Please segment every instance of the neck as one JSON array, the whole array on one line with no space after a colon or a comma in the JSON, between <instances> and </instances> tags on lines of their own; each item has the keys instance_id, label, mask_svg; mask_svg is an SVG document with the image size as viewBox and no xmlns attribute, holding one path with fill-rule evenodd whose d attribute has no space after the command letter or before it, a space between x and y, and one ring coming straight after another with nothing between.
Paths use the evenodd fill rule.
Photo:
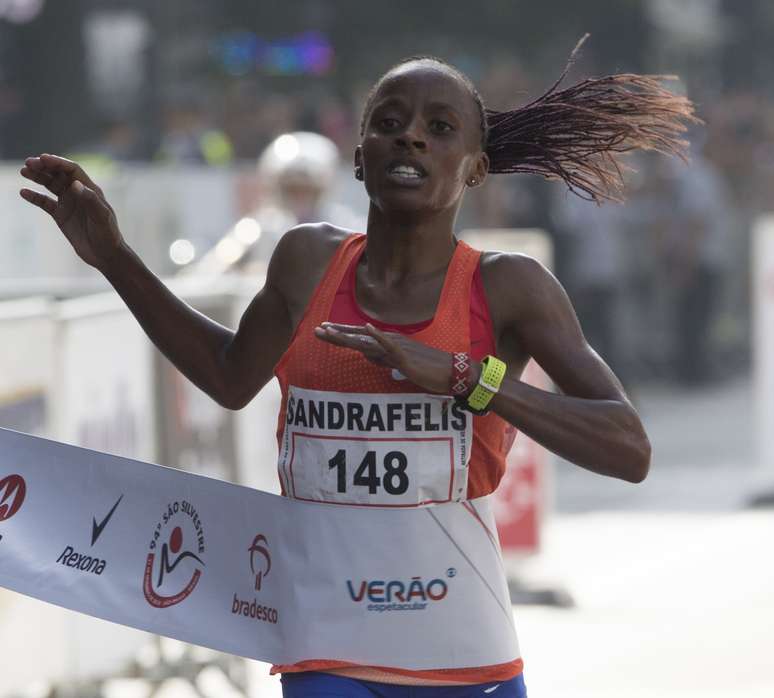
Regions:
<instances>
[{"instance_id":1,"label":"neck","mask_svg":"<svg viewBox=\"0 0 774 698\"><path fill-rule=\"evenodd\" d=\"M368 217L366 250L364 255L369 279L389 285L394 285L446 269L453 255L456 244L453 235L453 227L456 211L445 211L436 216L424 219L387 217L371 203Z\"/></svg>"}]
</instances>

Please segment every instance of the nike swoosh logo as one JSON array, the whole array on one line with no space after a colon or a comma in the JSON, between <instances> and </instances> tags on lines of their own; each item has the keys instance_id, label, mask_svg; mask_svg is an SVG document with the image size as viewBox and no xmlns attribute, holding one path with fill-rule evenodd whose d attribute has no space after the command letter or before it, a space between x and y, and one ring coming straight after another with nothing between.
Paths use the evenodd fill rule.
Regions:
<instances>
[{"instance_id":1,"label":"nike swoosh logo","mask_svg":"<svg viewBox=\"0 0 774 698\"><path fill-rule=\"evenodd\" d=\"M494 693L493 692L498 689L501 684L498 684L482 691L486 694Z\"/></svg>"},{"instance_id":2,"label":"nike swoosh logo","mask_svg":"<svg viewBox=\"0 0 774 698\"><path fill-rule=\"evenodd\" d=\"M96 518L93 518L92 536L91 545L92 547L98 539L124 496L123 493L118 499L106 516L98 525Z\"/></svg>"}]
</instances>

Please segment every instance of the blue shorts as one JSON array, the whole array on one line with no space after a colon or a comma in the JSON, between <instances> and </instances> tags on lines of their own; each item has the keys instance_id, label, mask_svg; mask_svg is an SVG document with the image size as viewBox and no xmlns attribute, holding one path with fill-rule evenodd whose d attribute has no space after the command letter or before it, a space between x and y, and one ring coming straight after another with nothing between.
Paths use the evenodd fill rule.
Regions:
<instances>
[{"instance_id":1,"label":"blue shorts","mask_svg":"<svg viewBox=\"0 0 774 698\"><path fill-rule=\"evenodd\" d=\"M406 686L364 681L336 675L316 672L282 674L283 698L491 698L527 698L527 692L522 674L506 682L496 682L465 686Z\"/></svg>"}]
</instances>

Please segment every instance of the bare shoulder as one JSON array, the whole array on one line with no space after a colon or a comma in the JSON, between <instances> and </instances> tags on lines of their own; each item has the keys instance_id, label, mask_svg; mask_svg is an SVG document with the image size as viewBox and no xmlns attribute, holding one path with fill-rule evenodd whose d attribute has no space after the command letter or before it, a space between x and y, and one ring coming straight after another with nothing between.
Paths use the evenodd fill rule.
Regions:
<instances>
[{"instance_id":1,"label":"bare shoulder","mask_svg":"<svg viewBox=\"0 0 774 698\"><path fill-rule=\"evenodd\" d=\"M296 226L283 235L273 253L268 268L266 284L282 294L292 315L302 312L330 262L340 245L353 232L327 223L315 223Z\"/></svg>"},{"instance_id":2,"label":"bare shoulder","mask_svg":"<svg viewBox=\"0 0 774 698\"><path fill-rule=\"evenodd\" d=\"M322 223L304 224L296 226L285 233L278 243L273 254L271 264L275 265L280 264L288 271L295 266L301 266L307 273L311 264L316 261L328 261L333 255L338 247L351 232L322 221Z\"/></svg>"},{"instance_id":3,"label":"bare shoulder","mask_svg":"<svg viewBox=\"0 0 774 698\"><path fill-rule=\"evenodd\" d=\"M502 328L537 311L546 309L546 305L557 300L566 301L566 294L553 274L541 263L533 257L523 254L486 251L481 254L481 271L484 287L496 327Z\"/></svg>"}]
</instances>

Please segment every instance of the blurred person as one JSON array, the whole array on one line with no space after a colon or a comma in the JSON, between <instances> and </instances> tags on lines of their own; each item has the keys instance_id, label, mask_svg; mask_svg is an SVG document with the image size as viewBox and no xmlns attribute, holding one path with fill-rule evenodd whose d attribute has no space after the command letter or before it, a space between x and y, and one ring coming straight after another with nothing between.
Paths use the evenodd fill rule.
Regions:
<instances>
[{"instance_id":1,"label":"blurred person","mask_svg":"<svg viewBox=\"0 0 774 698\"><path fill-rule=\"evenodd\" d=\"M221 166L229 164L233 158L233 145L225 132L211 123L197 97L190 95L183 95L169 102L163 109L163 130L160 144L156 156L157 161L174 164L199 164L213 166Z\"/></svg>"},{"instance_id":2,"label":"blurred person","mask_svg":"<svg viewBox=\"0 0 774 698\"><path fill-rule=\"evenodd\" d=\"M141 160L141 145L138 131L130 121L122 119L111 118L105 120L100 130L99 137L92 141L85 142L77 145L66 155L68 159L76 160L91 171L103 176L113 173L121 164Z\"/></svg>"},{"instance_id":3,"label":"blurred person","mask_svg":"<svg viewBox=\"0 0 774 698\"><path fill-rule=\"evenodd\" d=\"M253 118L256 138L255 146L259 155L275 139L284 133L299 130L299 115L302 110L302 101L298 96L276 93L262 94Z\"/></svg>"},{"instance_id":4,"label":"blurred person","mask_svg":"<svg viewBox=\"0 0 774 698\"><path fill-rule=\"evenodd\" d=\"M331 95L326 95L316 106L316 118L317 130L334 142L341 151L348 152L357 144L354 139L355 129L353 115L346 102Z\"/></svg>"},{"instance_id":5,"label":"blurred person","mask_svg":"<svg viewBox=\"0 0 774 698\"><path fill-rule=\"evenodd\" d=\"M244 218L197 261L184 268L186 274L217 274L238 268L250 274L264 273L272 253L285 232L297 225L321 221L336 221L340 226L354 230L364 230L365 221L347 206L332 200L331 190L339 173L340 156L336 145L328 138L312 132L294 132L281 135L269 144L259 159L256 170L263 192L262 201L248 216Z\"/></svg>"},{"instance_id":6,"label":"blurred person","mask_svg":"<svg viewBox=\"0 0 774 698\"><path fill-rule=\"evenodd\" d=\"M269 192L269 201L288 212L293 218L293 225L321 221L341 220L343 227L357 227L363 220L347 208L332 201L328 196L335 182L340 162L339 149L331 139L316 133L299 131L280 135L263 152L258 162L258 175L266 182Z\"/></svg>"},{"instance_id":7,"label":"blurred person","mask_svg":"<svg viewBox=\"0 0 774 698\"><path fill-rule=\"evenodd\" d=\"M699 385L711 380L715 347L712 338L712 329L717 316L722 287L729 263L728 235L731 226L730 201L726 187L718 172L698 150L692 157L690 166L661 160L657 164L665 198L663 211L668 212L660 239L661 255L660 263L665 273L673 304L673 337L672 365L677 379L685 385Z\"/></svg>"},{"instance_id":8,"label":"blurred person","mask_svg":"<svg viewBox=\"0 0 774 698\"><path fill-rule=\"evenodd\" d=\"M706 143L701 154L725 176L730 193L750 220L761 212L771 210L771 185L774 172L774 106L769 99L758 93L749 92L725 95L714 103L707 119Z\"/></svg>"},{"instance_id":9,"label":"blurred person","mask_svg":"<svg viewBox=\"0 0 774 698\"><path fill-rule=\"evenodd\" d=\"M651 153L637 153L631 158L627 181L628 198L625 206L619 209L618 218L626 244L621 248L622 264L622 315L617 339L624 349L628 370L633 378L650 379L669 376L672 351L670 312L671 306L664 278L666 273L660 262L660 240L670 215L670 211L651 163L659 155Z\"/></svg>"},{"instance_id":10,"label":"blurred person","mask_svg":"<svg viewBox=\"0 0 774 698\"><path fill-rule=\"evenodd\" d=\"M140 160L140 136L134 124L129 119L115 118L107 118L102 123L99 129L99 135L95 140L82 143L75 146L69 156L72 159L88 160L92 158L97 159L104 159L110 162L127 162Z\"/></svg>"},{"instance_id":11,"label":"blurred person","mask_svg":"<svg viewBox=\"0 0 774 698\"><path fill-rule=\"evenodd\" d=\"M623 250L622 207L610 206L591 206L577 197L567 196L565 192L559 192L552 207L555 224L569 248L565 256L567 267L564 271L564 278L587 340L619 377L624 377L623 362L619 355L618 329L616 321L623 281L622 277L624 269Z\"/></svg>"},{"instance_id":12,"label":"blurred person","mask_svg":"<svg viewBox=\"0 0 774 698\"><path fill-rule=\"evenodd\" d=\"M728 94L713 104L707 116L706 144L701 153L719 176L729 202L729 208L726 214L733 232L729 237L722 292L723 313L718 334L723 341L718 348L724 354L722 366L725 370L734 365L747 365L750 355L750 340L752 336L753 310L749 300L751 277L752 232L758 218L772 210L772 192L774 188L774 102L759 90Z\"/></svg>"},{"instance_id":13,"label":"blurred person","mask_svg":"<svg viewBox=\"0 0 774 698\"><path fill-rule=\"evenodd\" d=\"M498 486L516 427L565 458L591 471L636 483L645 478L651 450L643 426L615 376L586 341L563 288L539 263L525 256L476 251L453 237L455 218L466 189L482 186L489 173L526 172L562 180L576 192L598 201L616 196L620 182L616 153L653 146L669 153L680 152L682 121L693 118L690 102L665 90L656 79L629 75L607 76L559 90L559 82L527 106L505 112L487 110L471 81L457 69L435 57L412 57L392 67L375 83L364 108L354 163L354 178L364 183L370 199L366 235L358 235L329 223L299 225L283 236L272 257L266 281L234 332L212 322L174 297L130 249L102 192L78 164L49 154L27 159L21 174L48 189L56 198L24 188L22 197L50 214L83 260L104 273L159 349L190 379L225 407L241 409L276 373L284 396L278 424L280 440L296 427L285 419L290 391L310 390L325 400L408 407L416 401L431 411L440 396L472 446L455 455L458 501L484 497ZM280 667L285 698L324 696L526 696L522 658L517 656L505 663L470 667L461 656L457 668L419 671L399 667L363 666L337 658L315 657L296 665ZM415 462L404 455L384 473L383 486L343 479L339 502L389 506L392 498L412 485L412 507L450 487L449 460ZM562 393L555 394L522 384L519 376L531 356L547 371ZM321 500L334 475L310 462L295 463L308 471ZM376 448L374 433L384 432L353 421L352 435L335 445L346 449L349 437ZM417 421L418 432L439 434L439 424ZM323 463L334 446L321 438ZM284 495L293 496L281 471Z\"/></svg>"}]
</instances>

